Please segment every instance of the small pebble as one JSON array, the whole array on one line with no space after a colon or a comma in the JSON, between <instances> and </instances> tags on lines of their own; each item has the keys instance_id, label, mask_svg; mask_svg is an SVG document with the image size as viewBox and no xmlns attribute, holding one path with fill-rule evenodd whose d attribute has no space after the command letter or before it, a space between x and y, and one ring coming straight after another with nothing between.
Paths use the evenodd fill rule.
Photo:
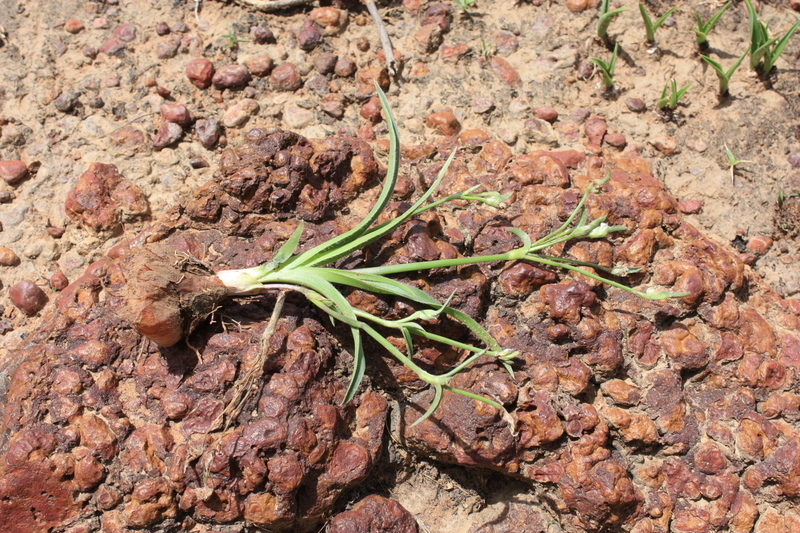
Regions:
<instances>
[{"instance_id":1,"label":"small pebble","mask_svg":"<svg viewBox=\"0 0 800 533\"><path fill-rule=\"evenodd\" d=\"M313 61L314 66L320 74L328 74L334 72L338 59L337 55L330 53L322 53L315 57Z\"/></svg>"},{"instance_id":2,"label":"small pebble","mask_svg":"<svg viewBox=\"0 0 800 533\"><path fill-rule=\"evenodd\" d=\"M106 29L109 27L109 23L107 19L102 17L94 20L92 24L94 29Z\"/></svg>"},{"instance_id":3,"label":"small pebble","mask_svg":"<svg viewBox=\"0 0 800 533\"><path fill-rule=\"evenodd\" d=\"M587 80L593 75L594 71L594 64L590 62L585 60L581 60L578 64L577 68L576 73L577 78L581 80Z\"/></svg>"},{"instance_id":4,"label":"small pebble","mask_svg":"<svg viewBox=\"0 0 800 533\"><path fill-rule=\"evenodd\" d=\"M796 169L800 167L800 151L797 151L790 154L787 159L792 168Z\"/></svg>"},{"instance_id":5,"label":"small pebble","mask_svg":"<svg viewBox=\"0 0 800 533\"><path fill-rule=\"evenodd\" d=\"M678 203L678 209L684 214L695 214L699 213L702 209L703 203L699 200L680 200Z\"/></svg>"},{"instance_id":6,"label":"small pebble","mask_svg":"<svg viewBox=\"0 0 800 533\"><path fill-rule=\"evenodd\" d=\"M222 120L222 124L227 128L231 128L238 127L246 123L249 118L250 117L258 112L259 106L255 100L246 98L231 106L224 114Z\"/></svg>"},{"instance_id":7,"label":"small pebble","mask_svg":"<svg viewBox=\"0 0 800 533\"><path fill-rule=\"evenodd\" d=\"M120 83L120 78L116 75L112 74L103 81L104 85L109 88L118 87L119 87Z\"/></svg>"},{"instance_id":8,"label":"small pebble","mask_svg":"<svg viewBox=\"0 0 800 533\"><path fill-rule=\"evenodd\" d=\"M658 150L666 155L670 155L675 154L678 150L677 140L673 137L669 136L656 136L649 140L649 143L653 146Z\"/></svg>"},{"instance_id":9,"label":"small pebble","mask_svg":"<svg viewBox=\"0 0 800 533\"><path fill-rule=\"evenodd\" d=\"M347 57L343 57L338 59L334 68L334 73L341 77L350 77L356 72L357 68L356 62L351 58Z\"/></svg>"},{"instance_id":10,"label":"small pebble","mask_svg":"<svg viewBox=\"0 0 800 533\"><path fill-rule=\"evenodd\" d=\"M153 147L159 149L164 148L173 144L181 138L183 134L183 130L180 125L172 122L162 121L160 126L153 140Z\"/></svg>"},{"instance_id":11,"label":"small pebble","mask_svg":"<svg viewBox=\"0 0 800 533\"><path fill-rule=\"evenodd\" d=\"M765 254L769 250L773 243L773 240L769 237L760 235L756 235L749 240L746 247L747 251L755 254L760 256Z\"/></svg>"},{"instance_id":12,"label":"small pebble","mask_svg":"<svg viewBox=\"0 0 800 533\"><path fill-rule=\"evenodd\" d=\"M11 160L9 161L0 161L0 176L7 184L14 184L24 179L28 176L28 170L27 166L23 161L17 160Z\"/></svg>"},{"instance_id":13,"label":"small pebble","mask_svg":"<svg viewBox=\"0 0 800 533\"><path fill-rule=\"evenodd\" d=\"M707 143L699 139L691 140L686 143L686 146L690 149L698 153L702 153L706 151L708 147Z\"/></svg>"},{"instance_id":14,"label":"small pebble","mask_svg":"<svg viewBox=\"0 0 800 533\"><path fill-rule=\"evenodd\" d=\"M189 27L186 23L181 21L182 22L177 22L173 24L170 28L171 31L177 33L186 33L189 31Z\"/></svg>"},{"instance_id":15,"label":"small pebble","mask_svg":"<svg viewBox=\"0 0 800 533\"><path fill-rule=\"evenodd\" d=\"M195 156L190 159L190 166L195 169L202 168L206 168L210 166L207 160L200 156Z\"/></svg>"},{"instance_id":16,"label":"small pebble","mask_svg":"<svg viewBox=\"0 0 800 533\"><path fill-rule=\"evenodd\" d=\"M14 196L11 192L7 191L0 191L0 203L9 203L14 200Z\"/></svg>"},{"instance_id":17,"label":"small pebble","mask_svg":"<svg viewBox=\"0 0 800 533\"><path fill-rule=\"evenodd\" d=\"M250 74L257 77L263 77L269 75L274 67L274 62L269 56L258 56L247 60L245 65Z\"/></svg>"},{"instance_id":18,"label":"small pebble","mask_svg":"<svg viewBox=\"0 0 800 533\"><path fill-rule=\"evenodd\" d=\"M100 52L110 56L117 55L121 53L125 48L125 43L118 38L112 37L105 41L101 46L99 50Z\"/></svg>"},{"instance_id":19,"label":"small pebble","mask_svg":"<svg viewBox=\"0 0 800 533\"><path fill-rule=\"evenodd\" d=\"M534 109L534 116L542 120L552 123L556 121L558 117L558 112L554 108L547 106L542 106Z\"/></svg>"},{"instance_id":20,"label":"small pebble","mask_svg":"<svg viewBox=\"0 0 800 533\"><path fill-rule=\"evenodd\" d=\"M286 125L291 129L300 129L311 124L316 117L312 111L295 106L289 105L284 108L283 113L283 119Z\"/></svg>"},{"instance_id":21,"label":"small pebble","mask_svg":"<svg viewBox=\"0 0 800 533\"><path fill-rule=\"evenodd\" d=\"M211 117L209 118L197 121L195 125L195 130L202 145L207 149L213 149L219 140L221 132L220 127L220 121L215 117Z\"/></svg>"},{"instance_id":22,"label":"small pebble","mask_svg":"<svg viewBox=\"0 0 800 533\"><path fill-rule=\"evenodd\" d=\"M566 5L570 12L581 12L587 9L589 3L588 0L567 0Z\"/></svg>"},{"instance_id":23,"label":"small pebble","mask_svg":"<svg viewBox=\"0 0 800 533\"><path fill-rule=\"evenodd\" d=\"M624 135L616 132L606 133L603 139L607 144L616 148L623 149L627 145L627 141Z\"/></svg>"},{"instance_id":24,"label":"small pebble","mask_svg":"<svg viewBox=\"0 0 800 533\"><path fill-rule=\"evenodd\" d=\"M290 63L283 63L272 70L270 77L270 81L275 89L285 91L293 91L297 89L302 85L302 81L298 72L294 64Z\"/></svg>"},{"instance_id":25,"label":"small pebble","mask_svg":"<svg viewBox=\"0 0 800 533\"><path fill-rule=\"evenodd\" d=\"M72 34L76 34L84 30L86 28L81 21L74 19L68 19L64 24L64 30Z\"/></svg>"},{"instance_id":26,"label":"small pebble","mask_svg":"<svg viewBox=\"0 0 800 533\"><path fill-rule=\"evenodd\" d=\"M427 116L425 122L427 126L436 130L440 133L447 136L455 135L461 130L461 126L450 107L441 111L433 113Z\"/></svg>"},{"instance_id":27,"label":"small pebble","mask_svg":"<svg viewBox=\"0 0 800 533\"><path fill-rule=\"evenodd\" d=\"M105 104L103 99L100 97L91 97L87 102L87 106L94 109L98 109L104 107Z\"/></svg>"},{"instance_id":28,"label":"small pebble","mask_svg":"<svg viewBox=\"0 0 800 533\"><path fill-rule=\"evenodd\" d=\"M250 32L253 37L254 41L259 44L275 43L276 41L274 35L272 31L266 28L260 27L252 27Z\"/></svg>"},{"instance_id":29,"label":"small pebble","mask_svg":"<svg viewBox=\"0 0 800 533\"><path fill-rule=\"evenodd\" d=\"M326 96L319 105L319 106L322 111L334 118L340 119L344 115L345 111L344 99L341 95L335 94L331 94Z\"/></svg>"},{"instance_id":30,"label":"small pebble","mask_svg":"<svg viewBox=\"0 0 800 533\"><path fill-rule=\"evenodd\" d=\"M135 40L136 34L136 27L131 24L121 24L112 31L113 36L117 38L123 42L131 42Z\"/></svg>"},{"instance_id":31,"label":"small pebble","mask_svg":"<svg viewBox=\"0 0 800 533\"><path fill-rule=\"evenodd\" d=\"M82 52L84 56L89 58L91 59L95 59L98 54L98 50L90 45L87 45L83 47Z\"/></svg>"},{"instance_id":32,"label":"small pebble","mask_svg":"<svg viewBox=\"0 0 800 533\"><path fill-rule=\"evenodd\" d=\"M61 238L64 234L65 232L65 228L59 227L48 226L47 225L46 230L51 237L57 239Z\"/></svg>"},{"instance_id":33,"label":"small pebble","mask_svg":"<svg viewBox=\"0 0 800 533\"><path fill-rule=\"evenodd\" d=\"M20 264L20 259L16 253L12 250L6 247L0 247L0 266L16 266Z\"/></svg>"},{"instance_id":34,"label":"small pebble","mask_svg":"<svg viewBox=\"0 0 800 533\"><path fill-rule=\"evenodd\" d=\"M156 88L155 89L158 95L164 98L169 98L171 94L170 90L162 86L156 86Z\"/></svg>"},{"instance_id":35,"label":"small pebble","mask_svg":"<svg viewBox=\"0 0 800 533\"><path fill-rule=\"evenodd\" d=\"M69 281L65 274L62 271L58 270L52 274L49 280L50 287L56 291L62 291L69 285Z\"/></svg>"},{"instance_id":36,"label":"small pebble","mask_svg":"<svg viewBox=\"0 0 800 533\"><path fill-rule=\"evenodd\" d=\"M72 111L75 107L78 102L80 96L80 92L66 92L61 94L55 99L54 104L56 109L64 113L68 113Z\"/></svg>"},{"instance_id":37,"label":"small pebble","mask_svg":"<svg viewBox=\"0 0 800 533\"><path fill-rule=\"evenodd\" d=\"M571 120L577 124L581 124L588 119L591 113L590 109L582 108L571 110L569 115Z\"/></svg>"},{"instance_id":38,"label":"small pebble","mask_svg":"<svg viewBox=\"0 0 800 533\"><path fill-rule=\"evenodd\" d=\"M43 290L30 280L23 280L12 286L9 290L9 297L12 303L25 314L29 316L35 315L39 311L45 306L48 300L46 295Z\"/></svg>"},{"instance_id":39,"label":"small pebble","mask_svg":"<svg viewBox=\"0 0 800 533\"><path fill-rule=\"evenodd\" d=\"M191 112L184 105L175 103L165 103L160 106L160 112L164 120L175 123L183 127L189 126L194 120Z\"/></svg>"},{"instance_id":40,"label":"small pebble","mask_svg":"<svg viewBox=\"0 0 800 533\"><path fill-rule=\"evenodd\" d=\"M165 22L158 22L155 28L156 32L159 36L163 36L168 34L170 33L170 29L169 25Z\"/></svg>"},{"instance_id":41,"label":"small pebble","mask_svg":"<svg viewBox=\"0 0 800 533\"><path fill-rule=\"evenodd\" d=\"M630 111L638 113L642 112L646 110L646 105L643 100L638 98L630 97L626 99L626 106Z\"/></svg>"},{"instance_id":42,"label":"small pebble","mask_svg":"<svg viewBox=\"0 0 800 533\"><path fill-rule=\"evenodd\" d=\"M210 60L203 58L196 58L191 60L187 63L185 71L187 76L194 85L201 89L207 88L211 85L214 72L214 66Z\"/></svg>"},{"instance_id":43,"label":"small pebble","mask_svg":"<svg viewBox=\"0 0 800 533\"><path fill-rule=\"evenodd\" d=\"M381 109L381 105L379 99L376 97L372 97L364 104L362 106L360 110L360 116L374 124L376 124L382 120Z\"/></svg>"},{"instance_id":44,"label":"small pebble","mask_svg":"<svg viewBox=\"0 0 800 533\"><path fill-rule=\"evenodd\" d=\"M174 35L170 35L165 39L163 40L156 45L156 56L160 59L169 59L176 56L181 46L181 41L179 37Z\"/></svg>"},{"instance_id":45,"label":"small pebble","mask_svg":"<svg viewBox=\"0 0 800 533\"><path fill-rule=\"evenodd\" d=\"M240 88L247 84L250 80L250 73L245 65L235 64L221 66L212 77L212 83L216 89L222 90Z\"/></svg>"},{"instance_id":46,"label":"small pebble","mask_svg":"<svg viewBox=\"0 0 800 533\"><path fill-rule=\"evenodd\" d=\"M472 111L477 114L482 114L487 113L494 108L494 101L489 98L475 98L472 102Z\"/></svg>"},{"instance_id":47,"label":"small pebble","mask_svg":"<svg viewBox=\"0 0 800 533\"><path fill-rule=\"evenodd\" d=\"M359 51L365 52L369 50L370 48L370 44L369 40L365 37L359 37L356 41L356 46Z\"/></svg>"},{"instance_id":48,"label":"small pebble","mask_svg":"<svg viewBox=\"0 0 800 533\"><path fill-rule=\"evenodd\" d=\"M491 68L500 80L507 85L514 87L519 86L522 84L521 78L516 70L512 67L508 61L503 58L495 56L491 60Z\"/></svg>"},{"instance_id":49,"label":"small pebble","mask_svg":"<svg viewBox=\"0 0 800 533\"><path fill-rule=\"evenodd\" d=\"M297 40L299 48L306 51L314 50L322 41L322 33L318 25L310 19L306 19L301 30L299 32L297 36Z\"/></svg>"}]
</instances>

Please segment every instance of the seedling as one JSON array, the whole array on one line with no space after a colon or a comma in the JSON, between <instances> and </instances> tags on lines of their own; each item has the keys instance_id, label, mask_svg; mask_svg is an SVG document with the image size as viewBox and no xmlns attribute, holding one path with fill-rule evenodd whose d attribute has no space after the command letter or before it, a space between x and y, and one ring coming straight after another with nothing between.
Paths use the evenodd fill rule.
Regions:
<instances>
[{"instance_id":1,"label":"seedling","mask_svg":"<svg viewBox=\"0 0 800 533\"><path fill-rule=\"evenodd\" d=\"M786 200L790 198L799 196L800 194L800 193L794 192L796 193L785 194L783 190L782 189L778 191L778 207L782 207Z\"/></svg>"},{"instance_id":2,"label":"seedling","mask_svg":"<svg viewBox=\"0 0 800 533\"><path fill-rule=\"evenodd\" d=\"M794 23L781 38L770 38L768 26L759 20L755 9L750 0L745 0L749 17L749 28L751 41L749 50L750 56L750 69L759 69L763 75L769 74L774 67L775 63L796 31L800 28L800 18Z\"/></svg>"},{"instance_id":3,"label":"seedling","mask_svg":"<svg viewBox=\"0 0 800 533\"><path fill-rule=\"evenodd\" d=\"M327 266L392 233L401 225L413 217L453 200L477 201L496 208L509 197L495 192L477 192L477 186L435 201L428 201L445 174L456 153L451 155L429 189L403 214L383 223L374 225L391 198L398 176L400 147L397 126L383 92L377 88L389 130L390 149L386 175L378 200L363 220L352 229L302 253L295 253L303 233L302 223L270 261L257 267L217 272L217 277L228 289L228 295L245 295L271 291L279 294L267 334L277 318L286 291L300 292L333 321L349 327L353 344L353 372L343 402L348 402L354 397L365 372L366 359L361 338L366 334L434 389L434 398L429 408L415 424L429 417L440 403L445 390L494 406L506 418L507 413L501 404L492 399L449 385L452 378L482 357L493 357L513 375L511 364L518 352L504 348L476 321L464 313L436 300L420 289L389 278L392 274L415 273L433 269L500 261L531 261L576 272L648 299L680 297L687 293L637 291L581 267L587 266L617 276L636 270L624 266L609 270L594 264L546 255L541 252L555 245L575 239L605 237L611 233L626 230L621 226L609 226L602 217L589 221L585 205L588 197L606 183L610 177L590 185L574 210L561 227L534 243L525 232L514 227L506 230L521 243L509 252L496 254L342 270ZM343 286L404 299L419 309L404 318L388 319L365 312L351 305L336 286ZM464 361L448 372L436 375L425 370L413 360L415 337L435 341L467 354ZM479 343L462 342L427 331L424 323L445 316L466 326ZM405 341L404 351L391 343L387 337L386 330L397 331Z\"/></svg>"},{"instance_id":4,"label":"seedling","mask_svg":"<svg viewBox=\"0 0 800 533\"><path fill-rule=\"evenodd\" d=\"M590 61L594 63L600 70L602 74L602 82L605 89L609 92L614 86L614 81L613 77L618 55L618 44L615 44L611 59L608 63L598 58L590 58Z\"/></svg>"},{"instance_id":5,"label":"seedling","mask_svg":"<svg viewBox=\"0 0 800 533\"><path fill-rule=\"evenodd\" d=\"M482 37L481 38L481 47L480 54L483 58L487 59L494 55L495 51L493 46Z\"/></svg>"},{"instance_id":6,"label":"seedling","mask_svg":"<svg viewBox=\"0 0 800 533\"><path fill-rule=\"evenodd\" d=\"M654 44L655 42L655 32L674 11L675 7L669 9L660 17L654 22L652 20L643 3L639 3L639 7L646 31L646 39L647 43Z\"/></svg>"},{"instance_id":7,"label":"seedling","mask_svg":"<svg viewBox=\"0 0 800 533\"><path fill-rule=\"evenodd\" d=\"M243 42L248 42L248 39L241 39L236 36L229 22L227 25L228 33L221 36L229 41L226 47L231 50L234 50L238 48L238 43Z\"/></svg>"},{"instance_id":8,"label":"seedling","mask_svg":"<svg viewBox=\"0 0 800 533\"><path fill-rule=\"evenodd\" d=\"M679 90L676 81L673 77L664 87L660 98L657 103L657 109L664 111L670 111L675 109L683 96L691 85L691 82Z\"/></svg>"},{"instance_id":9,"label":"seedling","mask_svg":"<svg viewBox=\"0 0 800 533\"><path fill-rule=\"evenodd\" d=\"M707 56L701 55L701 59L703 60L713 68L717 75L719 80L719 94L721 97L725 97L729 95L729 83L732 76L749 52L745 51L743 55L739 57L737 61L726 71L722 68L721 64Z\"/></svg>"},{"instance_id":10,"label":"seedling","mask_svg":"<svg viewBox=\"0 0 800 533\"><path fill-rule=\"evenodd\" d=\"M724 144L726 157L730 168L731 179L732 185L735 185L735 170L736 166L742 163L752 163L752 161L744 160L738 160L732 152L727 146L727 144Z\"/></svg>"},{"instance_id":11,"label":"seedling","mask_svg":"<svg viewBox=\"0 0 800 533\"><path fill-rule=\"evenodd\" d=\"M603 0L600 7L600 14L597 29L597 36L601 39L605 40L607 37L607 31L613 19L621 13L627 10L627 8L618 8L609 12L609 0Z\"/></svg>"},{"instance_id":12,"label":"seedling","mask_svg":"<svg viewBox=\"0 0 800 533\"><path fill-rule=\"evenodd\" d=\"M477 0L454 0L454 4L459 7L464 15L468 16L468 17L472 15L470 8Z\"/></svg>"},{"instance_id":13,"label":"seedling","mask_svg":"<svg viewBox=\"0 0 800 533\"><path fill-rule=\"evenodd\" d=\"M695 11L694 14L698 27L692 28L696 35L696 41L698 46L701 50L705 50L709 47L707 38L708 34L713 30L722 15L730 6L732 2L728 2L706 21L704 22L699 12Z\"/></svg>"}]
</instances>

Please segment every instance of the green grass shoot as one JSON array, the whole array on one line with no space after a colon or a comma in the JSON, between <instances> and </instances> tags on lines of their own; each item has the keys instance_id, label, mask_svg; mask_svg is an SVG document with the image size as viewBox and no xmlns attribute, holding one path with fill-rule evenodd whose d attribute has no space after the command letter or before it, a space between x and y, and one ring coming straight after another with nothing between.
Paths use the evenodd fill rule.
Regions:
<instances>
[{"instance_id":1,"label":"green grass shoot","mask_svg":"<svg viewBox=\"0 0 800 533\"><path fill-rule=\"evenodd\" d=\"M643 3L639 3L639 9L645 26L646 34L646 43L655 43L655 32L674 11L675 7L669 9L660 17L654 22Z\"/></svg>"},{"instance_id":2,"label":"green grass shoot","mask_svg":"<svg viewBox=\"0 0 800 533\"><path fill-rule=\"evenodd\" d=\"M699 12L695 11L694 14L697 25L693 30L696 35L696 43L702 50L708 48L708 43L707 36L714 28L722 15L730 6L731 2L729 1L705 22L703 20Z\"/></svg>"},{"instance_id":3,"label":"green grass shoot","mask_svg":"<svg viewBox=\"0 0 800 533\"><path fill-rule=\"evenodd\" d=\"M760 20L751 1L745 0L749 18L750 46L749 50L750 56L749 68L759 70L764 75L769 74L774 67L775 63L780 56L794 34L800 27L800 18L786 32L782 37L770 37L768 26Z\"/></svg>"},{"instance_id":4,"label":"green grass shoot","mask_svg":"<svg viewBox=\"0 0 800 533\"><path fill-rule=\"evenodd\" d=\"M609 0L602 0L597 28L597 37L601 39L607 39L607 32L610 24L616 16L627 10L627 8L618 8L609 12Z\"/></svg>"},{"instance_id":5,"label":"green grass shoot","mask_svg":"<svg viewBox=\"0 0 800 533\"><path fill-rule=\"evenodd\" d=\"M676 108L680 100L684 95L690 86L692 85L691 82L682 88L678 90L676 81L673 77L664 87L660 98L657 103L657 109L664 111L670 111Z\"/></svg>"},{"instance_id":6,"label":"green grass shoot","mask_svg":"<svg viewBox=\"0 0 800 533\"><path fill-rule=\"evenodd\" d=\"M598 58L590 58L590 61L594 63L600 70L602 75L602 82L604 87L607 91L612 89L614 86L614 73L618 55L618 44L615 44L611 58L608 63Z\"/></svg>"},{"instance_id":7,"label":"green grass shoot","mask_svg":"<svg viewBox=\"0 0 800 533\"><path fill-rule=\"evenodd\" d=\"M724 97L729 95L729 84L733 74L740 65L749 52L745 51L738 59L728 70L724 70L720 63L706 56L702 55L700 56L702 60L712 67L717 75L719 82L719 95Z\"/></svg>"}]
</instances>

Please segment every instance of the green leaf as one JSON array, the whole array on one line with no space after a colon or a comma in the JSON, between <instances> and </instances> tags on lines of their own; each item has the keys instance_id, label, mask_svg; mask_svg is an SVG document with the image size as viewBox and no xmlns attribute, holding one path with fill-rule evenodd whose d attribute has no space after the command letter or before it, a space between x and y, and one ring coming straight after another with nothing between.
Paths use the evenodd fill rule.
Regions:
<instances>
[{"instance_id":1,"label":"green leaf","mask_svg":"<svg viewBox=\"0 0 800 533\"><path fill-rule=\"evenodd\" d=\"M267 264L268 270L273 270L279 267L293 255L297 248L304 229L304 222L300 221L298 227L291 236L279 249L273 258Z\"/></svg>"},{"instance_id":2,"label":"green leaf","mask_svg":"<svg viewBox=\"0 0 800 533\"><path fill-rule=\"evenodd\" d=\"M780 56L794 34L800 27L800 19L798 19L796 23L791 27L775 45L775 47L767 53L764 57L763 73L768 74L773 69L774 65L778 58Z\"/></svg>"}]
</instances>

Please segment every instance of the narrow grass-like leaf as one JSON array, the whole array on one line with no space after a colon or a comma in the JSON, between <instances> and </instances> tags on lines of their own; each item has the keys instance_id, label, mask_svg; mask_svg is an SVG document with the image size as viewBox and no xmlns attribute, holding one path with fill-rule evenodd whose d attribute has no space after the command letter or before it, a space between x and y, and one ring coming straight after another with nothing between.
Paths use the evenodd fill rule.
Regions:
<instances>
[{"instance_id":1,"label":"narrow grass-like leaf","mask_svg":"<svg viewBox=\"0 0 800 533\"><path fill-rule=\"evenodd\" d=\"M600 7L600 13L597 28L597 36L601 39L605 39L607 36L607 32L610 24L616 16L625 11L627 11L627 8L618 8L609 12L609 0L603 0Z\"/></svg>"},{"instance_id":2,"label":"narrow grass-like leaf","mask_svg":"<svg viewBox=\"0 0 800 533\"><path fill-rule=\"evenodd\" d=\"M699 57L714 69L719 81L719 94L726 97L729 93L729 84L733 74L740 65L749 52L745 51L731 67L726 71L721 65L721 64L709 57L702 55Z\"/></svg>"},{"instance_id":3,"label":"narrow grass-like leaf","mask_svg":"<svg viewBox=\"0 0 800 533\"><path fill-rule=\"evenodd\" d=\"M594 63L600 70L602 75L602 83L606 90L610 90L614 85L614 79L613 79L618 53L618 44L615 44L611 58L608 63L598 58L590 58L590 61Z\"/></svg>"},{"instance_id":4,"label":"narrow grass-like leaf","mask_svg":"<svg viewBox=\"0 0 800 533\"><path fill-rule=\"evenodd\" d=\"M333 238L323 244L295 257L290 260L291 264L306 265L313 262L315 258L332 250L350 250L345 255L355 250L348 246L365 232L366 232L383 211L390 199L395 187L398 175L399 165L399 134L396 123L389 111L390 107L385 95L376 82L375 87L379 99L387 115L390 149L386 177L378 199L373 207L362 221L355 227L341 235Z\"/></svg>"},{"instance_id":5,"label":"narrow grass-like leaf","mask_svg":"<svg viewBox=\"0 0 800 533\"><path fill-rule=\"evenodd\" d=\"M639 3L639 8L646 30L646 39L648 43L655 43L655 32L674 11L675 7L669 9L660 17L654 22L652 20L648 12L643 3Z\"/></svg>"},{"instance_id":6,"label":"narrow grass-like leaf","mask_svg":"<svg viewBox=\"0 0 800 533\"><path fill-rule=\"evenodd\" d=\"M769 74L774 67L774 65L778 58L780 56L794 34L800 27L800 19L798 19L775 45L775 47L765 54L762 69L763 74Z\"/></svg>"},{"instance_id":7,"label":"narrow grass-like leaf","mask_svg":"<svg viewBox=\"0 0 800 533\"><path fill-rule=\"evenodd\" d=\"M730 7L731 2L729 1L705 22L702 19L699 13L695 10L694 15L697 23L697 27L693 29L696 35L696 41L699 46L704 47L703 46L707 47L707 36L715 27L723 13Z\"/></svg>"}]
</instances>

